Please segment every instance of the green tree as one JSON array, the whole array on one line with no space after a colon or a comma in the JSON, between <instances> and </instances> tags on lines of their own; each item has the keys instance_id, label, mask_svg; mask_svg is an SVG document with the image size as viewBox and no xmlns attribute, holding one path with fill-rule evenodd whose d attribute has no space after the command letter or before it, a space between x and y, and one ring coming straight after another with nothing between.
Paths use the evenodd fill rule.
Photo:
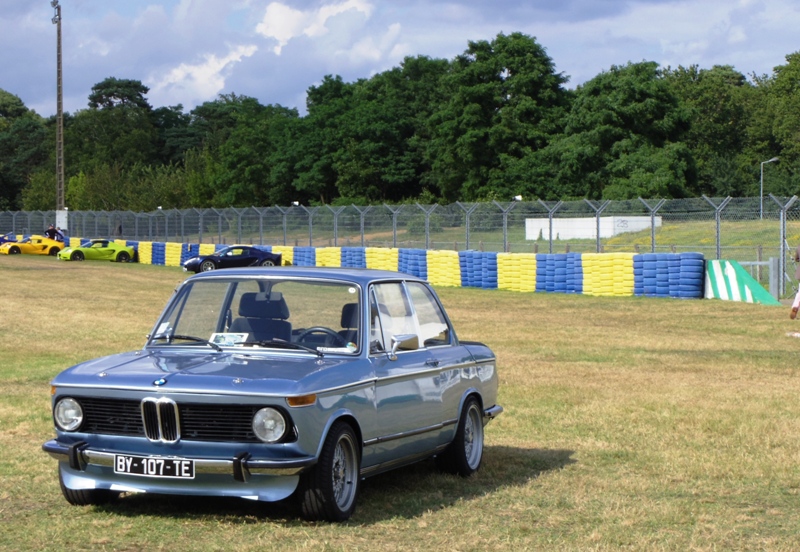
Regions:
<instances>
[{"instance_id":1,"label":"green tree","mask_svg":"<svg viewBox=\"0 0 800 552\"><path fill-rule=\"evenodd\" d=\"M569 101L569 94L563 87L567 80L565 76L556 73L553 62L535 39L519 33L508 35L499 34L492 42L470 42L467 51L455 59L450 73L443 78L444 93L447 99L430 119L432 138L427 153L432 169L429 182L436 185L440 196L447 200L473 200L490 197L510 197L520 192L526 185L524 174L516 165L534 162L531 154L544 148L557 133Z\"/></svg>"},{"instance_id":2,"label":"green tree","mask_svg":"<svg viewBox=\"0 0 800 552\"><path fill-rule=\"evenodd\" d=\"M621 199L641 197L685 197L696 181L694 163L690 151L681 141L689 127L689 113L681 105L659 73L657 63L642 62L621 67L615 66L579 87L566 122L564 135L553 144L548 156L555 168L555 184L560 196Z\"/></svg>"},{"instance_id":3,"label":"green tree","mask_svg":"<svg viewBox=\"0 0 800 552\"><path fill-rule=\"evenodd\" d=\"M21 193L34 172L46 166L51 152L52 143L49 139L45 121L33 111L27 109L21 99L14 95L0 89L0 210L19 209L23 203ZM47 208L52 208L55 203Z\"/></svg>"},{"instance_id":4,"label":"green tree","mask_svg":"<svg viewBox=\"0 0 800 552\"><path fill-rule=\"evenodd\" d=\"M690 150L697 166L697 184L691 191L692 195L727 196L741 195L749 185L751 178L750 171L741 170L741 154L747 141L748 103L754 87L747 81L746 77L729 66L716 66L708 70L693 66L686 68L680 66L675 69L666 68L662 73L672 91L689 111L691 124L683 139Z\"/></svg>"}]
</instances>

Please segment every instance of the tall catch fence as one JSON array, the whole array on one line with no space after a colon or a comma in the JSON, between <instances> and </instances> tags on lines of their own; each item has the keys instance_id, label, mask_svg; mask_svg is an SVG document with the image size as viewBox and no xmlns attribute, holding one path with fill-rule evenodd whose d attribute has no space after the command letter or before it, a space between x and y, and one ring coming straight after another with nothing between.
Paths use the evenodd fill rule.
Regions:
<instances>
[{"instance_id":1,"label":"tall catch fence","mask_svg":"<svg viewBox=\"0 0 800 552\"><path fill-rule=\"evenodd\" d=\"M522 201L477 203L380 205L362 206L306 206L302 205L215 209L175 209L146 212L118 211L67 211L67 231L70 236L164 242L280 245L325 247L332 246L392 247L440 250L553 253L648 252L700 252L708 259L734 260L744 264L758 281L767 286L771 258L778 261L781 296L795 291L793 250L800 242L800 203L797 199L771 196L767 198L743 198L641 199L621 201ZM0 212L0 233L39 234L56 220L55 211Z\"/></svg>"}]
</instances>

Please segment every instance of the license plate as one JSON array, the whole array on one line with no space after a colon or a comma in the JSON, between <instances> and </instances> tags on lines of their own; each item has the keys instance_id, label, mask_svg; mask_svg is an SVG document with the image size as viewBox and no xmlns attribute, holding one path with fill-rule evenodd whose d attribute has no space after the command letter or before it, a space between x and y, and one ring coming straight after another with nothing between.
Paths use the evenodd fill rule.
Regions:
<instances>
[{"instance_id":1,"label":"license plate","mask_svg":"<svg viewBox=\"0 0 800 552\"><path fill-rule=\"evenodd\" d=\"M126 455L115 455L114 473L152 477L188 479L194 479L194 461L180 458L156 457L146 457Z\"/></svg>"}]
</instances>

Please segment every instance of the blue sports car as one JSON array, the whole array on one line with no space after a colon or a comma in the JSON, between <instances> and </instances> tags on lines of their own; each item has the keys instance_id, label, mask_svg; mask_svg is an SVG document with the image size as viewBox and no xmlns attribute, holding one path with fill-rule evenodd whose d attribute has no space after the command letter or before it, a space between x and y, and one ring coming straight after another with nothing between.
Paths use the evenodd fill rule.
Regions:
<instances>
[{"instance_id":1,"label":"blue sports car","mask_svg":"<svg viewBox=\"0 0 800 552\"><path fill-rule=\"evenodd\" d=\"M252 266L280 266L282 257L280 253L273 253L254 246L236 245L227 247L208 255L200 255L189 258L183 264L183 271L199 273L222 268L236 268Z\"/></svg>"},{"instance_id":2,"label":"blue sports car","mask_svg":"<svg viewBox=\"0 0 800 552\"><path fill-rule=\"evenodd\" d=\"M485 425L504 410L497 403L498 380L495 355L482 343L460 340L433 288L420 278L394 272L361 269L288 267L233 269L194 275L178 286L142 349L88 361L63 371L52 380L52 410L56 437L42 446L57 461L62 494L73 505L102 504L129 492L238 497L265 501L296 500L305 519L341 521L353 515L362 478L433 457L441 470L468 477L481 467Z\"/></svg>"}]
</instances>

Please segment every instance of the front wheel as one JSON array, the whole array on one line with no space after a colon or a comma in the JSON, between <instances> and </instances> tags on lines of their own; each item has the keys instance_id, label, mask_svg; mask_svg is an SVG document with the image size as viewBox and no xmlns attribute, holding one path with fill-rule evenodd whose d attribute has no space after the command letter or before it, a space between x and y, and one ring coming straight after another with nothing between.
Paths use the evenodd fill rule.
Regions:
<instances>
[{"instance_id":1,"label":"front wheel","mask_svg":"<svg viewBox=\"0 0 800 552\"><path fill-rule=\"evenodd\" d=\"M72 261L83 261L85 257L82 251L74 251L70 257Z\"/></svg>"},{"instance_id":2,"label":"front wheel","mask_svg":"<svg viewBox=\"0 0 800 552\"><path fill-rule=\"evenodd\" d=\"M130 259L130 255L125 251L121 251L117 256L116 261L119 262L128 262Z\"/></svg>"},{"instance_id":3,"label":"front wheel","mask_svg":"<svg viewBox=\"0 0 800 552\"><path fill-rule=\"evenodd\" d=\"M61 469L59 469L59 481L62 494L69 504L78 506L101 505L112 502L118 498L121 493L104 489L70 489L65 486Z\"/></svg>"},{"instance_id":4,"label":"front wheel","mask_svg":"<svg viewBox=\"0 0 800 552\"><path fill-rule=\"evenodd\" d=\"M360 482L360 453L355 433L350 425L342 421L337 421L332 427L326 439L318 462L314 468L302 475L299 488L299 498L302 515L307 520L343 521L348 519L354 511Z\"/></svg>"},{"instance_id":5,"label":"front wheel","mask_svg":"<svg viewBox=\"0 0 800 552\"><path fill-rule=\"evenodd\" d=\"M203 272L211 271L216 269L216 266L213 261L207 260L200 265L200 271Z\"/></svg>"},{"instance_id":6,"label":"front wheel","mask_svg":"<svg viewBox=\"0 0 800 552\"><path fill-rule=\"evenodd\" d=\"M465 477L469 477L479 469L481 463L484 443L484 429L481 409L478 400L471 396L465 403L463 408L454 439L444 452L437 457L437 464L443 471Z\"/></svg>"}]
</instances>

